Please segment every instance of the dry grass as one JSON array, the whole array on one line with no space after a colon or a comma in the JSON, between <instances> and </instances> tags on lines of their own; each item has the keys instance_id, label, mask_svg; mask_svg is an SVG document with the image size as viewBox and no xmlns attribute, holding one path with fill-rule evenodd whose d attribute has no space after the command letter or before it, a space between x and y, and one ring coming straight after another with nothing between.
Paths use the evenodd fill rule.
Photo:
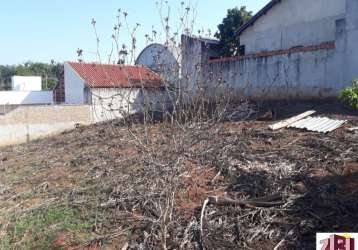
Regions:
<instances>
[{"instance_id":1,"label":"dry grass","mask_svg":"<svg viewBox=\"0 0 358 250\"><path fill-rule=\"evenodd\" d=\"M340 130L328 136L292 130L285 130L274 133L266 129L268 122L248 122L229 122L207 127L201 124L193 125L183 137L181 130L168 124L157 124L150 127L148 133L151 140L146 146L151 153L150 159L124 127L103 124L74 130L53 138L24 145L1 149L0 178L0 248L46 249L56 247L63 249L102 249L119 249L127 243L132 249L157 249L163 247L163 239L168 249L228 249L265 247L271 249L285 238L282 249L313 247L315 231L357 231L357 206L358 151L357 137ZM210 205L206 208L203 230L204 234L201 240L199 229L201 205L207 197L216 195L241 200L260 197L280 192L284 197L284 206L268 208L241 208L237 206L220 206ZM174 138L182 140L184 148L171 148L170 141ZM140 137L141 125L132 129ZM178 185L172 190L173 179L178 180ZM168 199L168 195L173 191L174 200ZM172 209L167 210L173 200Z\"/></svg>"}]
</instances>

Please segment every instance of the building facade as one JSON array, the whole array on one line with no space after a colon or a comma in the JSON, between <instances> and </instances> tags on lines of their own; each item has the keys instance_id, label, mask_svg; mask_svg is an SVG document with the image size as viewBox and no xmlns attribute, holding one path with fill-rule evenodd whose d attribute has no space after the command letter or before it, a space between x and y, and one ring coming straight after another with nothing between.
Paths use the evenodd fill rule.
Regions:
<instances>
[{"instance_id":1,"label":"building facade","mask_svg":"<svg viewBox=\"0 0 358 250\"><path fill-rule=\"evenodd\" d=\"M265 51L271 51L294 48L294 47L315 45L336 40L336 32L337 28L344 19L346 10L346 4L345 0L317 0L313 1L307 0L302 0L298 1L292 0L274 0L265 7L246 24L239 30L240 42L245 48L246 53L250 54Z\"/></svg>"},{"instance_id":2,"label":"building facade","mask_svg":"<svg viewBox=\"0 0 358 250\"><path fill-rule=\"evenodd\" d=\"M37 76L12 76L9 86L11 86L10 88L4 91L0 91L0 105L6 106L19 105L32 105L47 104L45 105L53 104L53 95L52 91L42 91L42 84L41 77ZM3 110L8 109L3 107Z\"/></svg>"},{"instance_id":3,"label":"building facade","mask_svg":"<svg viewBox=\"0 0 358 250\"><path fill-rule=\"evenodd\" d=\"M143 111L144 108L150 108L151 112L161 109L161 105L165 102L166 91L164 82L160 76L147 68L142 66L109 65L85 63L77 63L67 62L64 66L65 104L78 105L90 105L92 106L96 121L109 120L123 117L127 115L134 114Z\"/></svg>"},{"instance_id":4,"label":"building facade","mask_svg":"<svg viewBox=\"0 0 358 250\"><path fill-rule=\"evenodd\" d=\"M193 76L190 82L205 87L214 94L215 86L226 85L237 98L281 100L282 99L317 99L336 98L342 88L349 86L354 79L358 79L358 0L319 0L315 1L305 0L272 0L247 23L238 30L241 44L245 52L242 56L226 58L211 58L207 56L208 52L216 54L217 48L204 47L194 40L187 39L187 42L183 43L183 56L182 67L187 69L187 75Z\"/></svg>"},{"instance_id":5,"label":"building facade","mask_svg":"<svg viewBox=\"0 0 358 250\"><path fill-rule=\"evenodd\" d=\"M42 91L42 77L40 76L12 76L11 78L11 82L12 90L15 91Z\"/></svg>"}]
</instances>

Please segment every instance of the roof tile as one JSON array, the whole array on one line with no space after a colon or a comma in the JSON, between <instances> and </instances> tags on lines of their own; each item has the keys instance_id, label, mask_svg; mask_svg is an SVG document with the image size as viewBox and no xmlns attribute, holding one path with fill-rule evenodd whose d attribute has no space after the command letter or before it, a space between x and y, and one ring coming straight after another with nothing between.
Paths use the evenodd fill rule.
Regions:
<instances>
[{"instance_id":1,"label":"roof tile","mask_svg":"<svg viewBox=\"0 0 358 250\"><path fill-rule=\"evenodd\" d=\"M160 76L149 69L145 67L141 66L119 65L96 64L94 63L83 63L67 62L77 74L84 80L86 85L91 88L128 88L133 87L156 88L164 87L164 83Z\"/></svg>"}]
</instances>

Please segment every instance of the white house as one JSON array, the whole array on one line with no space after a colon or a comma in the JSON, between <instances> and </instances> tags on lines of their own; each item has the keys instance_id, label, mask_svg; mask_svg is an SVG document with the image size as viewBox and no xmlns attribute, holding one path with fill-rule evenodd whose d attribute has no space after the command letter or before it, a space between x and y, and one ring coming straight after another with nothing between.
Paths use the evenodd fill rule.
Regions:
<instances>
[{"instance_id":1,"label":"white house","mask_svg":"<svg viewBox=\"0 0 358 250\"><path fill-rule=\"evenodd\" d=\"M0 105L39 105L44 104L48 105L53 103L53 95L52 91L42 91L42 84L41 77L37 76L13 76L11 79L11 90L5 91L0 91Z\"/></svg>"},{"instance_id":2,"label":"white house","mask_svg":"<svg viewBox=\"0 0 358 250\"><path fill-rule=\"evenodd\" d=\"M94 118L98 121L119 118L125 115L139 112L145 107L149 107L154 111L161 108L166 99L164 83L159 75L147 68L142 66L114 65L109 65L90 63L82 63L66 62L64 65L64 75L65 103L81 105L85 104L92 105L94 114Z\"/></svg>"},{"instance_id":3,"label":"white house","mask_svg":"<svg viewBox=\"0 0 358 250\"><path fill-rule=\"evenodd\" d=\"M41 76L14 76L12 77L11 78L11 82L12 90L15 91L41 91L42 89L42 80Z\"/></svg>"},{"instance_id":4,"label":"white house","mask_svg":"<svg viewBox=\"0 0 358 250\"><path fill-rule=\"evenodd\" d=\"M225 86L237 99L270 100L287 100L336 99L342 89L351 85L352 80L358 79L358 0L271 0L255 15L236 32L237 37L240 41L239 55L235 57L211 58L206 56L207 47L200 46L199 42L191 38L184 39L183 46L183 70L184 74L193 72L191 79L199 79L198 83L215 93L217 86Z\"/></svg>"}]
</instances>

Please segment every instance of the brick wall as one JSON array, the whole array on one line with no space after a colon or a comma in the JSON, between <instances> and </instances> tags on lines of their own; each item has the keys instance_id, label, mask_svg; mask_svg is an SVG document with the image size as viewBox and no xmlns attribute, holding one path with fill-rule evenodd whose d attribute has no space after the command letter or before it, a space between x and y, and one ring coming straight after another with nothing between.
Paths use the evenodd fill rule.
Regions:
<instances>
[{"instance_id":1,"label":"brick wall","mask_svg":"<svg viewBox=\"0 0 358 250\"><path fill-rule=\"evenodd\" d=\"M253 54L245 55L246 56L229 57L221 58L217 59L209 60L209 63L215 63L232 61L250 59L258 58L262 57L266 57L282 55L287 55L295 53L316 51L326 49L335 49L335 43L336 42L332 41L331 42L327 42L319 44L320 45L307 46L303 46L287 49L271 51L265 51Z\"/></svg>"}]
</instances>

